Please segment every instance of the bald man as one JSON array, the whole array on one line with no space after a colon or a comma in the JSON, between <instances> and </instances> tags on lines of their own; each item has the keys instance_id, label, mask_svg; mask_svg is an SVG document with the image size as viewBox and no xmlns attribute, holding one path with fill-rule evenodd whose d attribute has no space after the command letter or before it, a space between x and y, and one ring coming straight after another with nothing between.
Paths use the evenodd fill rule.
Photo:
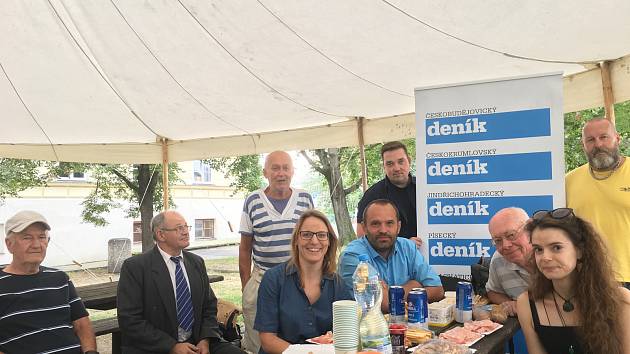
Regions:
<instances>
[{"instance_id":1,"label":"bald man","mask_svg":"<svg viewBox=\"0 0 630 354\"><path fill-rule=\"evenodd\" d=\"M582 142L584 153L588 159L588 163L573 170L566 175L566 192L567 206L573 209L575 214L592 223L606 241L615 261L614 265L618 278L630 290L630 165L625 163L626 157L621 155L620 148L621 138L612 122L603 118L595 118L585 123L582 133Z\"/></svg>"},{"instance_id":2,"label":"bald man","mask_svg":"<svg viewBox=\"0 0 630 354\"><path fill-rule=\"evenodd\" d=\"M243 293L242 299L245 328L244 348L253 353L258 353L260 346L260 340L257 332L253 327L256 315L258 289L263 275L266 270L288 260L290 256L290 249L291 235L298 219L303 212L314 207L311 195L305 191L292 188L291 183L294 171L291 157L286 152L280 151L271 152L266 158L263 173L268 182L268 187L255 191L246 197L242 213L240 229L241 239L239 250L239 270Z\"/></svg>"},{"instance_id":3,"label":"bald man","mask_svg":"<svg viewBox=\"0 0 630 354\"><path fill-rule=\"evenodd\" d=\"M490 264L489 277L486 288L490 302L497 304L503 304L510 315L516 315L516 298L527 289L530 275L532 271L527 261L532 249L528 233L522 229L530 217L522 208L510 207L498 211L491 219L488 225L489 232L496 249Z\"/></svg>"}]
</instances>

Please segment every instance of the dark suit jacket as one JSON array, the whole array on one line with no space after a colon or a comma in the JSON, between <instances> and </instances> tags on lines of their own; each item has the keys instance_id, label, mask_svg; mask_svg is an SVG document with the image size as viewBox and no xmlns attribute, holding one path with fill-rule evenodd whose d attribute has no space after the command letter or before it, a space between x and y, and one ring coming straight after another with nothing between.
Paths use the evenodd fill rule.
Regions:
<instances>
[{"instance_id":1,"label":"dark suit jacket","mask_svg":"<svg viewBox=\"0 0 630 354\"><path fill-rule=\"evenodd\" d=\"M151 250L125 260L121 270L117 295L118 318L120 329L123 336L123 353L168 353L177 342L178 327L175 295L167 267L157 247L155 245ZM217 300L210 286L203 258L184 250L183 255L184 263L190 285L194 316L191 341L196 345L201 339L210 338L211 342L220 338L216 317L217 307Z\"/></svg>"}]
</instances>

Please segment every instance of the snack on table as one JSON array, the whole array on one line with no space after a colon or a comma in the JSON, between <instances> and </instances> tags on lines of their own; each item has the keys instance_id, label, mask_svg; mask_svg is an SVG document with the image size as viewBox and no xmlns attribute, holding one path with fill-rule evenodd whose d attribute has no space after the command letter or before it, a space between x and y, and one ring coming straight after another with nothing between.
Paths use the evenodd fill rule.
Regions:
<instances>
[{"instance_id":1,"label":"snack on table","mask_svg":"<svg viewBox=\"0 0 630 354\"><path fill-rule=\"evenodd\" d=\"M429 320L429 325L432 326L443 327L447 326L454 321L454 305L444 302L441 301L428 304Z\"/></svg>"},{"instance_id":2,"label":"snack on table","mask_svg":"<svg viewBox=\"0 0 630 354\"><path fill-rule=\"evenodd\" d=\"M455 327L440 334L439 337L440 339L444 339L457 344L469 344L483 337L483 335L471 331L462 327Z\"/></svg>"},{"instance_id":3,"label":"snack on table","mask_svg":"<svg viewBox=\"0 0 630 354\"><path fill-rule=\"evenodd\" d=\"M486 319L486 320L477 321L473 321L464 323L464 328L477 333L484 334L490 332L494 330L500 326L499 324L492 321Z\"/></svg>"},{"instance_id":4,"label":"snack on table","mask_svg":"<svg viewBox=\"0 0 630 354\"><path fill-rule=\"evenodd\" d=\"M317 337L311 338L306 341L308 341L312 343L319 344L333 344L334 342L333 338L333 334L330 330L328 332L324 334Z\"/></svg>"},{"instance_id":5,"label":"snack on table","mask_svg":"<svg viewBox=\"0 0 630 354\"><path fill-rule=\"evenodd\" d=\"M408 329L406 333L406 340L411 344L407 346L409 347L413 344L420 344L424 343L429 340L433 337L433 333L431 331L423 329L417 329L413 328L415 329Z\"/></svg>"},{"instance_id":6,"label":"snack on table","mask_svg":"<svg viewBox=\"0 0 630 354\"><path fill-rule=\"evenodd\" d=\"M491 316L492 305L474 305L473 308L473 319L476 320L488 320L492 317Z\"/></svg>"},{"instance_id":7,"label":"snack on table","mask_svg":"<svg viewBox=\"0 0 630 354\"><path fill-rule=\"evenodd\" d=\"M507 319L508 315L504 308L500 305L492 305L492 311L491 309L490 319L495 322L503 324Z\"/></svg>"},{"instance_id":8,"label":"snack on table","mask_svg":"<svg viewBox=\"0 0 630 354\"><path fill-rule=\"evenodd\" d=\"M467 348L447 341L436 339L437 340L432 340L417 348L412 354L468 354L473 352Z\"/></svg>"}]
</instances>

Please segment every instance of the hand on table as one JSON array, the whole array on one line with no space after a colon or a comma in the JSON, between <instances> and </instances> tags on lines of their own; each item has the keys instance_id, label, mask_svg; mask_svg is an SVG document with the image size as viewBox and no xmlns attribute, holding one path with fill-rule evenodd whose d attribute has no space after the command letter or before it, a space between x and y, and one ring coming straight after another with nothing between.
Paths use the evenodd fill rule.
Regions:
<instances>
[{"instance_id":1,"label":"hand on table","mask_svg":"<svg viewBox=\"0 0 630 354\"><path fill-rule=\"evenodd\" d=\"M500 304L509 316L517 316L517 308L516 301L506 301L502 303Z\"/></svg>"}]
</instances>

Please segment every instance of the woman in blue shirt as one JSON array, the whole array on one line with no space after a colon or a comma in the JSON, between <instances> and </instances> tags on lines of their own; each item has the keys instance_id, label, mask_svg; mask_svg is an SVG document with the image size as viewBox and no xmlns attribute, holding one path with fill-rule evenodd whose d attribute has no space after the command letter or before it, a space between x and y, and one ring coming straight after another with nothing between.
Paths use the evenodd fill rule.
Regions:
<instances>
[{"instance_id":1,"label":"woman in blue shirt","mask_svg":"<svg viewBox=\"0 0 630 354\"><path fill-rule=\"evenodd\" d=\"M261 346L260 353L281 353L291 344L305 343L306 339L316 337L332 330L332 302L348 298L341 279L335 272L338 246L337 238L331 225L326 216L317 210L312 209L304 212L298 221L292 235L291 246L291 257L289 261L269 269L263 277L259 289L257 305L257 313L254 328L260 332Z\"/></svg>"}]
</instances>

